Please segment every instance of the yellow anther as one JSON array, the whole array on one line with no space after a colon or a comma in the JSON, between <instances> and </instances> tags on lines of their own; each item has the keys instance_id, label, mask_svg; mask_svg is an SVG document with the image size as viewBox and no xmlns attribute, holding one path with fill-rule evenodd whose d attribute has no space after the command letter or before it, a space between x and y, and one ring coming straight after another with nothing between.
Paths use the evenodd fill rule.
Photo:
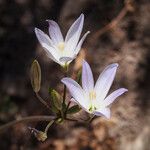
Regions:
<instances>
[{"instance_id":1,"label":"yellow anther","mask_svg":"<svg viewBox=\"0 0 150 150\"><path fill-rule=\"evenodd\" d=\"M64 42L60 42L57 47L58 47L59 50L63 51L65 46Z\"/></svg>"},{"instance_id":2,"label":"yellow anther","mask_svg":"<svg viewBox=\"0 0 150 150\"><path fill-rule=\"evenodd\" d=\"M89 95L90 100L92 100L96 99L96 95L95 91L91 91L90 90Z\"/></svg>"}]
</instances>

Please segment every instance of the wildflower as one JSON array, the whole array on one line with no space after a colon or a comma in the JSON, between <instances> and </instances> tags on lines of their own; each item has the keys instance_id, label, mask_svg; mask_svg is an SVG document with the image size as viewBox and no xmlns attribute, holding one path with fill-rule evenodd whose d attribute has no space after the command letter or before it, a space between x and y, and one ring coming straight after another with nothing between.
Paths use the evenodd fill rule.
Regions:
<instances>
[{"instance_id":1,"label":"wildflower","mask_svg":"<svg viewBox=\"0 0 150 150\"><path fill-rule=\"evenodd\" d=\"M49 58L50 58L54 61L62 66L68 65L77 55L81 48L82 44L89 33L89 31L84 34L80 41L79 40L82 31L84 19L84 15L82 13L79 18L73 23L68 32L65 39L64 39L62 34L58 25L55 21L51 20L47 20L49 24L49 33L50 37L38 28L35 28L35 32L38 39L40 43L45 50Z\"/></svg>"},{"instance_id":2,"label":"wildflower","mask_svg":"<svg viewBox=\"0 0 150 150\"><path fill-rule=\"evenodd\" d=\"M105 116L106 118L110 118L110 110L109 106L116 100L116 98L123 94L123 93L127 91L127 89L123 88L121 88L115 91L106 97L107 94L111 86L115 76L118 65L117 63L112 64L106 67L102 73L100 75L94 87L94 82L93 75L91 69L89 65L86 61L83 61L82 68L82 89L81 87L77 82L70 78L63 78L61 81L66 85L69 90L69 91L73 98L72 100L79 104L83 109L89 113L99 116Z\"/></svg>"}]
</instances>

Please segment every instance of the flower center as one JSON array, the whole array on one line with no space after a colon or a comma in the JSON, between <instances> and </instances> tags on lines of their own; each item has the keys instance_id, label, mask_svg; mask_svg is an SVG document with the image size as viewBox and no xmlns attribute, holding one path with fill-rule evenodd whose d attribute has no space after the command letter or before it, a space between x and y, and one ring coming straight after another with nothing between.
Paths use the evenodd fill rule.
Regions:
<instances>
[{"instance_id":1,"label":"flower center","mask_svg":"<svg viewBox=\"0 0 150 150\"><path fill-rule=\"evenodd\" d=\"M89 111L91 112L97 109L95 108L97 107L95 107L93 102L92 101L96 99L96 92L93 90L92 89L89 93L89 98L91 102L91 103L89 107Z\"/></svg>"},{"instance_id":2,"label":"flower center","mask_svg":"<svg viewBox=\"0 0 150 150\"><path fill-rule=\"evenodd\" d=\"M97 109L96 108L95 106L91 104L89 108L90 113L91 112Z\"/></svg>"},{"instance_id":3,"label":"flower center","mask_svg":"<svg viewBox=\"0 0 150 150\"><path fill-rule=\"evenodd\" d=\"M65 44L64 43L64 42L59 42L57 46L60 51L64 51Z\"/></svg>"},{"instance_id":4,"label":"flower center","mask_svg":"<svg viewBox=\"0 0 150 150\"><path fill-rule=\"evenodd\" d=\"M92 100L96 99L96 92L92 90L92 91L89 92L89 99Z\"/></svg>"}]
</instances>

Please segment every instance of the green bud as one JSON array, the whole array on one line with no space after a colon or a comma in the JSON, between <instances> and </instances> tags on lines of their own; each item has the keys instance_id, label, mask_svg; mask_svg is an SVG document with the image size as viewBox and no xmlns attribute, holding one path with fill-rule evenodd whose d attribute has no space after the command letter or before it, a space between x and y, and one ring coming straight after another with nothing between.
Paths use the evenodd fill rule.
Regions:
<instances>
[{"instance_id":1,"label":"green bud","mask_svg":"<svg viewBox=\"0 0 150 150\"><path fill-rule=\"evenodd\" d=\"M31 81L32 87L34 91L35 92L37 92L35 93L39 92L41 85L41 69L39 64L37 60L34 60L31 66L31 73L30 71L31 75Z\"/></svg>"},{"instance_id":2,"label":"green bud","mask_svg":"<svg viewBox=\"0 0 150 150\"><path fill-rule=\"evenodd\" d=\"M77 105L73 105L75 106L70 107L67 112L69 114L74 114L80 111L82 109Z\"/></svg>"},{"instance_id":3,"label":"green bud","mask_svg":"<svg viewBox=\"0 0 150 150\"><path fill-rule=\"evenodd\" d=\"M54 89L50 89L51 101L52 111L57 113L58 112L62 109L62 98L60 94L55 90Z\"/></svg>"}]
</instances>

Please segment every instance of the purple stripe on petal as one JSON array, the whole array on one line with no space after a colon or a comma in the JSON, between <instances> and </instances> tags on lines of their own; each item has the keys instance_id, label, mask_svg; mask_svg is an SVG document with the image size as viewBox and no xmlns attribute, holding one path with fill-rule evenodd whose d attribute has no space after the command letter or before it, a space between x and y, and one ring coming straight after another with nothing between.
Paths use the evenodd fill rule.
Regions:
<instances>
[{"instance_id":1,"label":"purple stripe on petal","mask_svg":"<svg viewBox=\"0 0 150 150\"><path fill-rule=\"evenodd\" d=\"M47 36L44 32L37 28L35 28L35 32L38 39L40 43L46 52L49 58L50 58L56 62L58 63L59 59L59 55L54 47L54 46L51 40L48 36L48 34Z\"/></svg>"},{"instance_id":2,"label":"purple stripe on petal","mask_svg":"<svg viewBox=\"0 0 150 150\"><path fill-rule=\"evenodd\" d=\"M91 31L87 31L83 36L79 42L75 50L75 54L77 55L80 50L83 43L85 39L90 32Z\"/></svg>"},{"instance_id":3,"label":"purple stripe on petal","mask_svg":"<svg viewBox=\"0 0 150 150\"><path fill-rule=\"evenodd\" d=\"M80 37L82 31L84 19L84 15L82 13L79 18L74 22L67 33L65 40L66 45L65 49L67 50L71 50L74 51L75 47L76 47Z\"/></svg>"},{"instance_id":4,"label":"purple stripe on petal","mask_svg":"<svg viewBox=\"0 0 150 150\"><path fill-rule=\"evenodd\" d=\"M79 84L77 82L70 78L63 78L61 81L65 84L69 91L71 95L81 106L82 108L82 105L85 109L86 108L88 104L88 100L85 99L84 96L83 90Z\"/></svg>"},{"instance_id":5,"label":"purple stripe on petal","mask_svg":"<svg viewBox=\"0 0 150 150\"><path fill-rule=\"evenodd\" d=\"M115 101L117 97L118 97L124 93L128 91L128 90L124 88L121 88L117 90L112 93L108 96L106 98L103 102L105 107L106 107Z\"/></svg>"},{"instance_id":6,"label":"purple stripe on petal","mask_svg":"<svg viewBox=\"0 0 150 150\"><path fill-rule=\"evenodd\" d=\"M119 64L115 63L113 64L112 64L106 67L102 73L100 75L97 81L95 86L95 90L97 94L97 98L101 100L103 100L106 96L111 86L115 76L118 65Z\"/></svg>"},{"instance_id":7,"label":"purple stripe on petal","mask_svg":"<svg viewBox=\"0 0 150 150\"><path fill-rule=\"evenodd\" d=\"M92 72L90 67L88 63L84 60L83 59L82 68L82 85L83 89L87 92L91 92L89 91L93 90L94 86L94 81Z\"/></svg>"},{"instance_id":8,"label":"purple stripe on petal","mask_svg":"<svg viewBox=\"0 0 150 150\"><path fill-rule=\"evenodd\" d=\"M48 36L48 35L44 33L44 32L37 28L35 28L35 33L40 43L43 47L48 49L48 48L53 46L53 44L51 40Z\"/></svg>"},{"instance_id":9,"label":"purple stripe on petal","mask_svg":"<svg viewBox=\"0 0 150 150\"><path fill-rule=\"evenodd\" d=\"M64 42L64 40L62 34L58 25L55 21L51 20L47 20L49 24L49 34L51 38L55 45L58 45L59 42Z\"/></svg>"}]
</instances>

